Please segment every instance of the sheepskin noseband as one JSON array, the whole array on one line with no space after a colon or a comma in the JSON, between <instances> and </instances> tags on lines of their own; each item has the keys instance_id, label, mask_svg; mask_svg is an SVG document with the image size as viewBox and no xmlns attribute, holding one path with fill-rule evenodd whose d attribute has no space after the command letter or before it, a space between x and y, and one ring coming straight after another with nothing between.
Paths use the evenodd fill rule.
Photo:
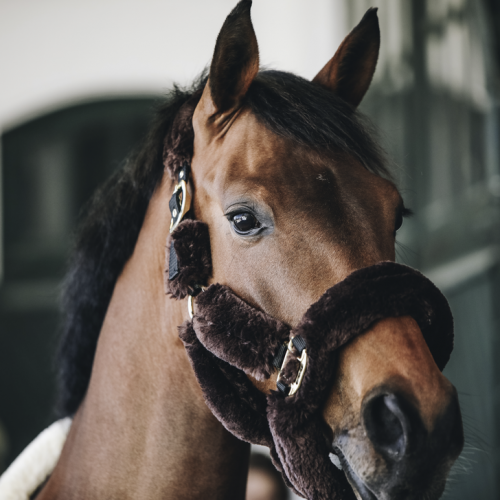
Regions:
<instances>
[{"instance_id":1,"label":"sheepskin noseband","mask_svg":"<svg viewBox=\"0 0 500 500\"><path fill-rule=\"evenodd\" d=\"M353 499L354 495L343 472L337 469L329 457L331 450L323 431L325 424L320 413L331 387L335 371L336 351L349 341L367 330L379 319L411 315L417 322L438 367L442 370L449 359L453 346L453 320L447 300L429 280L412 268L392 262L383 262L356 271L326 291L322 297L308 309L298 326L294 329L241 300L226 286L214 284L198 295L194 318L178 328L208 407L227 429L242 440L268 446L275 465L282 472L286 483L305 498L318 500ZM292 397L285 392L275 391L266 396L254 387L247 375L266 380L276 370L275 360L283 345L292 337L302 339L298 349L306 348L308 360L300 387ZM194 270L197 266L193 245L185 243L189 233L197 240L207 240L204 224L198 221L189 221L190 232L181 224L171 236L180 261ZM300 369L297 348L293 347L294 355L287 355L280 377L285 387L292 383ZM171 285L171 293L180 296L179 288ZM200 253L205 261L209 252L203 249Z\"/></svg>"}]
</instances>

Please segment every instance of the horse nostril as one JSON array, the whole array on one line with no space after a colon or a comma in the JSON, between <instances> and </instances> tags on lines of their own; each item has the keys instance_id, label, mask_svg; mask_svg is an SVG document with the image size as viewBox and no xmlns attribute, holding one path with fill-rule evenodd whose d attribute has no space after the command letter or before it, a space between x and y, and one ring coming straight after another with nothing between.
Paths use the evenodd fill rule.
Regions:
<instances>
[{"instance_id":1,"label":"horse nostril","mask_svg":"<svg viewBox=\"0 0 500 500\"><path fill-rule=\"evenodd\" d=\"M407 454L410 443L410 435L415 435L412 423L415 412L406 400L394 394L390 393L376 396L367 401L364 407L363 414L364 425L368 436L376 450L385 455L389 458L396 461L401 459Z\"/></svg>"}]
</instances>

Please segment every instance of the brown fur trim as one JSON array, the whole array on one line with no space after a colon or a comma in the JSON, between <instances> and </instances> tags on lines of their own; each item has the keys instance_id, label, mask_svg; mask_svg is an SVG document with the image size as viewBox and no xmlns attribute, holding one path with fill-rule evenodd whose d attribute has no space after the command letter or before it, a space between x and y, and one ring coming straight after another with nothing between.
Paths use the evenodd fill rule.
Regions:
<instances>
[{"instance_id":1,"label":"brown fur trim","mask_svg":"<svg viewBox=\"0 0 500 500\"><path fill-rule=\"evenodd\" d=\"M265 405L255 391L262 397L245 376L243 371L268 377L272 369L272 357L288 333L288 327L245 303L224 286L213 285L199 297L194 326L190 323L181 330L181 335L209 407L226 428L242 439L256 443L268 442L274 462L297 492L309 499L322 500L354 499L354 495L344 475L331 463L320 411L335 371L336 351L347 342L365 331L381 318L411 315L416 320L439 368L443 370L453 347L453 319L446 299L430 281L414 269L391 262L384 262L354 272L343 281L328 290L306 313L291 335L301 335L305 341L309 361L301 387L294 397L285 397L276 391L267 396L267 425L264 417ZM296 368L290 360L285 368L284 377L293 378Z\"/></svg>"},{"instance_id":2,"label":"brown fur trim","mask_svg":"<svg viewBox=\"0 0 500 500\"><path fill-rule=\"evenodd\" d=\"M300 363L296 357L289 356L284 366L281 371L281 380L285 385L290 386L295 380L299 371ZM295 356L297 356L296 350L294 349Z\"/></svg>"},{"instance_id":3,"label":"brown fur trim","mask_svg":"<svg viewBox=\"0 0 500 500\"><path fill-rule=\"evenodd\" d=\"M266 446L272 446L272 440L268 424L265 416L266 408L265 396L257 390L245 375L241 371L218 359L203 347L197 338L191 322L187 321L179 327L179 336L184 344L192 366L205 398L207 405L227 430L239 438L245 441Z\"/></svg>"},{"instance_id":4,"label":"brown fur trim","mask_svg":"<svg viewBox=\"0 0 500 500\"><path fill-rule=\"evenodd\" d=\"M174 232L170 235L169 242L174 245L178 260L180 272L173 280L168 280L168 265L169 249L167 244L166 261L165 280L167 292L177 299L184 299L196 285L205 285L212 274L212 268L210 244L210 239L207 225L201 221L193 220L186 220L181 222Z\"/></svg>"},{"instance_id":5,"label":"brown fur trim","mask_svg":"<svg viewBox=\"0 0 500 500\"><path fill-rule=\"evenodd\" d=\"M410 315L416 320L439 368L443 369L453 348L453 319L446 299L430 281L417 271L406 266L389 262L384 262L354 272L343 281L331 288L309 309L292 335L301 335L306 341L309 363L300 389L293 398L285 398L276 392L268 397L268 418L277 453L291 482L310 499L351 498L339 492L347 487L345 481L340 481L337 468L330 462L327 449L314 448L323 435L317 431L323 425L318 412L327 395L335 369L335 351L348 341L370 328L374 323L383 318ZM307 427L307 448L296 445L299 438ZM337 493L336 497L333 492L333 484Z\"/></svg>"},{"instance_id":6,"label":"brown fur trim","mask_svg":"<svg viewBox=\"0 0 500 500\"><path fill-rule=\"evenodd\" d=\"M311 417L301 426L294 425L296 418L287 423L288 418L294 414L292 398L277 397L268 408L268 419L273 437L276 453L286 475L300 495L310 500L355 500L355 496L344 474L329 460L330 446L322 430L324 425L320 416Z\"/></svg>"},{"instance_id":7,"label":"brown fur trim","mask_svg":"<svg viewBox=\"0 0 500 500\"><path fill-rule=\"evenodd\" d=\"M177 175L184 162L190 163L193 155L194 139L194 132L192 120L195 109L201 97L203 89L194 92L187 102L183 104L176 116L172 126L168 133L164 139L163 158L163 162L165 169L169 174L172 179L177 179Z\"/></svg>"},{"instance_id":8,"label":"brown fur trim","mask_svg":"<svg viewBox=\"0 0 500 500\"><path fill-rule=\"evenodd\" d=\"M196 314L193 321L195 330L200 341L209 351L219 358L260 380L268 378L274 370L273 359L281 343L288 338L290 329L287 325L252 307L238 297L227 287L217 284L211 286L197 298Z\"/></svg>"}]
</instances>

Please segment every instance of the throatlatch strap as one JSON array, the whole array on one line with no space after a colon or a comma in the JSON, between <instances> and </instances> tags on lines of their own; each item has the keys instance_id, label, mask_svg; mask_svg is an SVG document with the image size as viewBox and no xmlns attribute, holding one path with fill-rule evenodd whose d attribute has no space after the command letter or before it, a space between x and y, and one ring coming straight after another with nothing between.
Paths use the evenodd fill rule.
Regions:
<instances>
[{"instance_id":1,"label":"throatlatch strap","mask_svg":"<svg viewBox=\"0 0 500 500\"><path fill-rule=\"evenodd\" d=\"M187 203L183 198L187 193L187 186L189 181L190 167L189 163L185 162L181 168L178 175L178 183L169 202L169 207L171 214L171 220L170 233L177 227L179 223L183 220L190 218L192 213L189 206L188 210L183 213L183 202ZM173 245L170 246L169 263L169 280L175 279L179 272L180 271L176 252ZM184 189L181 187L184 182Z\"/></svg>"}]
</instances>

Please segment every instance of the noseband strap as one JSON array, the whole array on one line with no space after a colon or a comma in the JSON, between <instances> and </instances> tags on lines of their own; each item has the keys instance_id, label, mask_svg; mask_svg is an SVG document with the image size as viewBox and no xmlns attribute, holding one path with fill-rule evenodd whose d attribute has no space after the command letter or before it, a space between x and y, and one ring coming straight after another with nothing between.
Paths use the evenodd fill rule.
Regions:
<instances>
[{"instance_id":1,"label":"noseband strap","mask_svg":"<svg viewBox=\"0 0 500 500\"><path fill-rule=\"evenodd\" d=\"M224 285L214 284L198 295L194 318L179 327L179 333L209 408L228 430L242 440L269 447L276 467L282 471L286 483L305 498L318 500L353 499L353 493L343 472L338 470L329 459L331 449L323 431L325 425L320 411L327 398L335 375L337 351L348 342L369 329L379 320L390 317L410 316L415 319L438 367L443 370L453 349L453 319L446 298L427 278L412 268L392 262L384 262L356 271L329 289L307 311L297 327L293 328L248 304ZM207 226L199 221L187 220L180 223L170 237L180 265L178 274L169 284L172 295L182 299L196 283L205 284L211 273L210 249ZM266 396L255 387L248 377L263 381L269 379L279 369L278 388Z\"/></svg>"}]
</instances>

